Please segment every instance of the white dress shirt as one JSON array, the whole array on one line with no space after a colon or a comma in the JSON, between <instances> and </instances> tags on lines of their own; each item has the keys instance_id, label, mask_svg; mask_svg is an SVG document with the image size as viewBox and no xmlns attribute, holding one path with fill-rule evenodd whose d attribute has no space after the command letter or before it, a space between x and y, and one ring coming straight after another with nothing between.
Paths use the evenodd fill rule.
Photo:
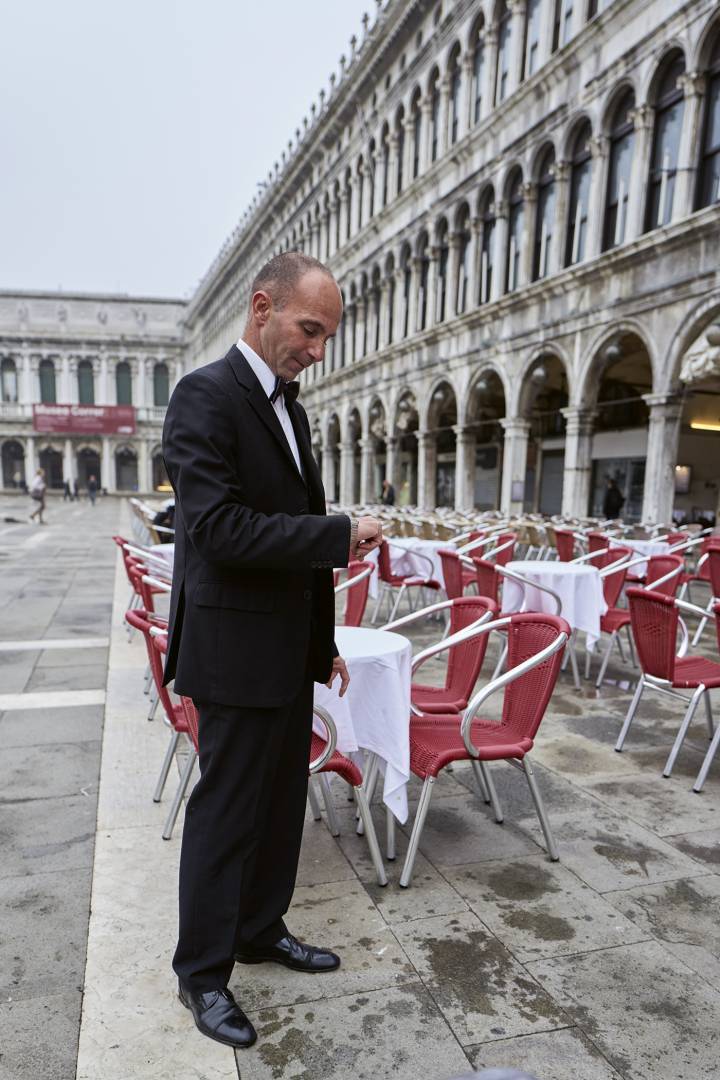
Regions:
<instances>
[{"instance_id":1,"label":"white dress shirt","mask_svg":"<svg viewBox=\"0 0 720 1080\"><path fill-rule=\"evenodd\" d=\"M246 359L257 377L269 399L274 390L276 378L265 361L241 338L237 343L237 347ZM293 426L285 404L284 394L280 393L272 405L278 418L301 476L302 474L301 459Z\"/></svg>"}]
</instances>

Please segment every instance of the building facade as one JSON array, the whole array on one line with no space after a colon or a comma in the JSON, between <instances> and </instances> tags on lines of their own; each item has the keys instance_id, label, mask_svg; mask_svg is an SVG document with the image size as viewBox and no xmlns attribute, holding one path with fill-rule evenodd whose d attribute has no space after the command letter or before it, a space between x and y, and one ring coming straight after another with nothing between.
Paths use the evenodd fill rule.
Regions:
<instances>
[{"instance_id":1,"label":"building facade","mask_svg":"<svg viewBox=\"0 0 720 1080\"><path fill-rule=\"evenodd\" d=\"M304 374L303 397L329 497L344 503L374 500L386 475L404 503L575 513L599 512L607 477L615 477L625 495L625 518L662 520L674 512L696 519L716 513L720 460L720 13L714 0L390 0L377 6L319 98L178 320L178 362L188 368L217 358L242 331L250 282L261 263L279 251L300 249L327 262L343 288L344 321L322 364Z\"/></svg>"}]
</instances>

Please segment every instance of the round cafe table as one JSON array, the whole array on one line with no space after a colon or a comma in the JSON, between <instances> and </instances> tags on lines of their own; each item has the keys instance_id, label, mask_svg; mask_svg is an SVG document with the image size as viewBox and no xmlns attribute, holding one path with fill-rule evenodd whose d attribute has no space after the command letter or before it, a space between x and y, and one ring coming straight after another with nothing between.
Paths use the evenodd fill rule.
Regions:
<instances>
[{"instance_id":1,"label":"round cafe table","mask_svg":"<svg viewBox=\"0 0 720 1080\"><path fill-rule=\"evenodd\" d=\"M441 560L439 554L439 550L455 547L450 541L433 540L416 537L388 537L391 567L392 572L401 575L417 575L424 578L432 577L445 587ZM376 599L378 586L376 570L370 577L370 596ZM377 550L373 550L365 559L372 562L377 566Z\"/></svg>"},{"instance_id":2,"label":"round cafe table","mask_svg":"<svg viewBox=\"0 0 720 1080\"><path fill-rule=\"evenodd\" d=\"M314 702L329 711L335 722L338 734L337 749L347 754L362 750L375 754L384 773L383 801L402 824L408 818L407 785L410 775L409 732L412 648L409 640L400 634L363 627L341 627L336 627L335 640L340 654L346 661L350 677L350 684L344 697L339 697L339 677L335 680L332 690L321 684L315 684Z\"/></svg>"},{"instance_id":3,"label":"round cafe table","mask_svg":"<svg viewBox=\"0 0 720 1080\"><path fill-rule=\"evenodd\" d=\"M592 645L600 637L600 619L607 611L600 572L591 565L536 560L510 561L506 568L549 589L558 594L561 604L561 615L574 630L584 631L588 638L588 643ZM529 585L525 586L507 577L504 582L502 608L504 612L524 610L556 614L556 605L552 596Z\"/></svg>"},{"instance_id":4,"label":"round cafe table","mask_svg":"<svg viewBox=\"0 0 720 1080\"><path fill-rule=\"evenodd\" d=\"M647 540L619 539L610 541L610 549L618 547L627 547L631 549L636 553L636 557L645 556L649 557L653 556L666 554L670 550L670 546L667 542ZM632 567L630 573L635 576L640 577L644 577L647 572L647 562L642 562Z\"/></svg>"}]
</instances>

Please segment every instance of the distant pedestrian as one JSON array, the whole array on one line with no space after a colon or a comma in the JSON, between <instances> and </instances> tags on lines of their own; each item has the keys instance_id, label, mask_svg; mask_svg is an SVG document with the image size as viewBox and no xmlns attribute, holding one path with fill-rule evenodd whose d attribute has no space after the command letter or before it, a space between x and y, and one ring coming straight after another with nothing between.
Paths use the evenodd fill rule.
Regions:
<instances>
[{"instance_id":1,"label":"distant pedestrian","mask_svg":"<svg viewBox=\"0 0 720 1080\"><path fill-rule=\"evenodd\" d=\"M71 484L70 480L66 479L63 486L63 502L68 501L72 501L73 498L72 493Z\"/></svg>"},{"instance_id":2,"label":"distant pedestrian","mask_svg":"<svg viewBox=\"0 0 720 1080\"><path fill-rule=\"evenodd\" d=\"M94 475L90 475L88 479L87 485L88 497L93 507L94 507L96 499L98 487L96 478Z\"/></svg>"},{"instance_id":3,"label":"distant pedestrian","mask_svg":"<svg viewBox=\"0 0 720 1080\"><path fill-rule=\"evenodd\" d=\"M617 484L616 480L612 477L607 477L607 488L603 502L603 514L606 520L614 520L619 518L625 499Z\"/></svg>"},{"instance_id":4,"label":"distant pedestrian","mask_svg":"<svg viewBox=\"0 0 720 1080\"><path fill-rule=\"evenodd\" d=\"M45 496L46 490L45 473L42 468L38 468L35 476L30 487L31 498L37 503L36 509L29 515L30 520L37 519L39 524L45 524L42 516L45 509Z\"/></svg>"},{"instance_id":5,"label":"distant pedestrian","mask_svg":"<svg viewBox=\"0 0 720 1080\"><path fill-rule=\"evenodd\" d=\"M383 505L393 506L395 503L395 491L391 482L387 479L384 479L382 485L381 499L380 500Z\"/></svg>"},{"instance_id":6,"label":"distant pedestrian","mask_svg":"<svg viewBox=\"0 0 720 1080\"><path fill-rule=\"evenodd\" d=\"M73 501L79 500L79 488L78 481L76 478L73 483Z\"/></svg>"}]
</instances>

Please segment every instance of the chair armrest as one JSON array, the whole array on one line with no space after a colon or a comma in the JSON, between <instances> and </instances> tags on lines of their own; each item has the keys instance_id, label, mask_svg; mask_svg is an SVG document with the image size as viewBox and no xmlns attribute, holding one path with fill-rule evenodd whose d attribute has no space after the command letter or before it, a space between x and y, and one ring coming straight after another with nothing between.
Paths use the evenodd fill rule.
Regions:
<instances>
[{"instance_id":1,"label":"chair armrest","mask_svg":"<svg viewBox=\"0 0 720 1080\"><path fill-rule=\"evenodd\" d=\"M677 608L682 611L685 611L690 614L693 614L700 618L707 616L707 611L689 602L675 598L674 603Z\"/></svg>"},{"instance_id":2,"label":"chair armrest","mask_svg":"<svg viewBox=\"0 0 720 1080\"><path fill-rule=\"evenodd\" d=\"M461 735L468 753L474 758L479 758L479 752L472 742L471 735L472 722L480 708L492 695L539 665L565 647L569 636L562 630L555 641L534 656L529 658L490 682L476 694L469 704L463 715L461 722Z\"/></svg>"},{"instance_id":3,"label":"chair armrest","mask_svg":"<svg viewBox=\"0 0 720 1080\"><path fill-rule=\"evenodd\" d=\"M579 564L590 561L602 555L608 548L603 548L598 550L592 551L570 560L571 564Z\"/></svg>"},{"instance_id":4,"label":"chair armrest","mask_svg":"<svg viewBox=\"0 0 720 1080\"><path fill-rule=\"evenodd\" d=\"M150 633L152 637L158 637L167 636L167 626L163 628L159 626L151 626L150 629Z\"/></svg>"},{"instance_id":5,"label":"chair armrest","mask_svg":"<svg viewBox=\"0 0 720 1080\"><path fill-rule=\"evenodd\" d=\"M479 548L487 546L495 542L495 533L503 530L500 529L491 530L491 534L470 542L457 549L457 553L462 555Z\"/></svg>"},{"instance_id":6,"label":"chair armrest","mask_svg":"<svg viewBox=\"0 0 720 1080\"><path fill-rule=\"evenodd\" d=\"M562 602L560 597L555 591L532 580L514 571L510 571L505 567L496 567L496 570L501 576L509 578L518 582L525 586L529 586L540 590L552 596L556 603L556 610L555 614L562 615Z\"/></svg>"},{"instance_id":7,"label":"chair armrest","mask_svg":"<svg viewBox=\"0 0 720 1080\"><path fill-rule=\"evenodd\" d=\"M162 591L168 593L172 592L172 587L170 583L156 578L149 575L143 575L142 579L143 583L155 588L158 588Z\"/></svg>"},{"instance_id":8,"label":"chair armrest","mask_svg":"<svg viewBox=\"0 0 720 1080\"><path fill-rule=\"evenodd\" d=\"M493 619L492 611L486 611L480 618L456 633L422 650L412 659L411 676L427 660L455 645L461 644L483 633L487 633L491 629L507 626L510 620L510 616L502 619Z\"/></svg>"},{"instance_id":9,"label":"chair armrest","mask_svg":"<svg viewBox=\"0 0 720 1080\"><path fill-rule=\"evenodd\" d=\"M370 563L361 572L347 579L333 588L336 595L348 589L362 581L367 577L371 575L374 569L374 564Z\"/></svg>"},{"instance_id":10,"label":"chair armrest","mask_svg":"<svg viewBox=\"0 0 720 1080\"><path fill-rule=\"evenodd\" d=\"M330 713L324 708L314 703L313 708L313 714L321 720L327 731L327 744L325 749L318 758L311 762L309 766L309 772L312 773L319 771L327 762L335 751L337 743L337 729L334 721Z\"/></svg>"},{"instance_id":11,"label":"chair armrest","mask_svg":"<svg viewBox=\"0 0 720 1080\"><path fill-rule=\"evenodd\" d=\"M156 524L151 524L152 528L159 533L164 533L175 536L175 532L174 528L169 527Z\"/></svg>"},{"instance_id":12,"label":"chair armrest","mask_svg":"<svg viewBox=\"0 0 720 1080\"><path fill-rule=\"evenodd\" d=\"M446 599L416 611L412 612L405 616L383 625L379 629L388 631L392 631L400 627L408 624L418 619L451 607L453 602L451 599Z\"/></svg>"},{"instance_id":13,"label":"chair armrest","mask_svg":"<svg viewBox=\"0 0 720 1080\"><path fill-rule=\"evenodd\" d=\"M639 564L647 561L647 557L642 557L637 559L633 559L629 556L622 556L604 567L599 572L600 577L602 578L616 572L623 567L626 569L630 566Z\"/></svg>"},{"instance_id":14,"label":"chair armrest","mask_svg":"<svg viewBox=\"0 0 720 1080\"><path fill-rule=\"evenodd\" d=\"M669 572L661 577L643 586L643 588L649 591L655 590L657 586L665 583L683 572L683 567L679 566ZM633 563L628 564L633 566Z\"/></svg>"},{"instance_id":15,"label":"chair armrest","mask_svg":"<svg viewBox=\"0 0 720 1080\"><path fill-rule=\"evenodd\" d=\"M513 539L506 542L498 547L493 549L484 556L488 559L492 559L500 553L508 548L513 546L517 542Z\"/></svg>"},{"instance_id":16,"label":"chair armrest","mask_svg":"<svg viewBox=\"0 0 720 1080\"><path fill-rule=\"evenodd\" d=\"M682 634L682 638L680 647L676 654L677 659L683 658L687 653L689 645L689 634L685 620L679 617L678 621Z\"/></svg>"}]
</instances>

